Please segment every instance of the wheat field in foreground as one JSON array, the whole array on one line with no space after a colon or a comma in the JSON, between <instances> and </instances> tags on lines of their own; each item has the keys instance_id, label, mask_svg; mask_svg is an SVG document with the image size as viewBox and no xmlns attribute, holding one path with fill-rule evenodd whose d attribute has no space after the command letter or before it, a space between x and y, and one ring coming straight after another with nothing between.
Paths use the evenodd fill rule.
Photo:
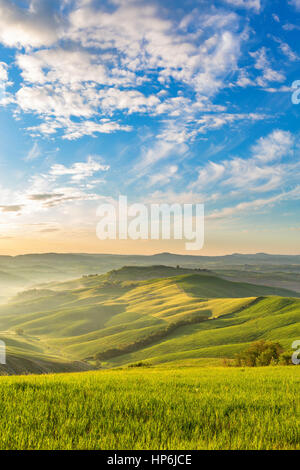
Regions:
<instances>
[{"instance_id":1,"label":"wheat field in foreground","mask_svg":"<svg viewBox=\"0 0 300 470\"><path fill-rule=\"evenodd\" d=\"M156 449L300 449L300 415L299 394L300 376L297 366L246 369L214 367L174 367L138 368L69 374L33 376L0 377L0 449Z\"/></svg>"}]
</instances>

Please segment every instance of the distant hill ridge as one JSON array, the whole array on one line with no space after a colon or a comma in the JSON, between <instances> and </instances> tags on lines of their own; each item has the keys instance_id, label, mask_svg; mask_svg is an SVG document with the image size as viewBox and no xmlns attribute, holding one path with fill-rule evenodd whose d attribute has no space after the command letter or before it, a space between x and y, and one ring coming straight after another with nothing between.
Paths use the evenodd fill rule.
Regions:
<instances>
[{"instance_id":1,"label":"distant hill ridge","mask_svg":"<svg viewBox=\"0 0 300 470\"><path fill-rule=\"evenodd\" d=\"M112 270L107 273L107 276L111 279L121 280L124 279L129 280L127 279L133 280L137 279L140 280L145 279L170 277L175 276L187 274L200 274L198 273L207 274L212 273L209 269L193 268L185 268L178 265L175 267L171 266L159 265L151 265L149 266L125 266L119 269Z\"/></svg>"},{"instance_id":2,"label":"distant hill ridge","mask_svg":"<svg viewBox=\"0 0 300 470\"><path fill-rule=\"evenodd\" d=\"M179 266L186 269L207 269L212 271L238 269L240 273L228 273L232 279L248 279L246 271L267 272L278 270L285 273L295 273L300 275L300 255L272 255L263 253L253 254L236 254L220 256L198 256L187 254L182 255L169 253L161 253L147 256L137 255L97 254L73 253L44 253L42 254L29 254L14 256L0 256L0 287L5 288L4 296L12 295L20 289L39 283L51 281L61 281L91 274L103 274L109 271L125 266L140 266L167 265L171 267ZM299 278L295 278L295 283L282 274L278 286L281 282L283 287L295 287ZM258 283L273 284L268 276L264 276L262 280L258 279ZM255 282L251 274L249 282Z\"/></svg>"},{"instance_id":3,"label":"distant hill ridge","mask_svg":"<svg viewBox=\"0 0 300 470\"><path fill-rule=\"evenodd\" d=\"M261 260L273 263L276 261L279 262L294 262L300 265L300 254L294 255L274 254L262 253L248 254L236 253L225 255L214 256L198 255L176 254L168 252L164 252L151 255L138 255L116 254L83 253L39 253L16 255L14 256L0 255L0 262L9 262L12 264L17 263L21 263L28 260L37 261L56 260L54 261L70 259L68 260L85 259L93 258L98 260L110 258L113 259L149 260L153 259L157 264L157 259L176 259L180 260L188 259L191 261L222 261L226 260L230 261L235 260L240 260L244 262L248 260L253 262Z\"/></svg>"}]
</instances>

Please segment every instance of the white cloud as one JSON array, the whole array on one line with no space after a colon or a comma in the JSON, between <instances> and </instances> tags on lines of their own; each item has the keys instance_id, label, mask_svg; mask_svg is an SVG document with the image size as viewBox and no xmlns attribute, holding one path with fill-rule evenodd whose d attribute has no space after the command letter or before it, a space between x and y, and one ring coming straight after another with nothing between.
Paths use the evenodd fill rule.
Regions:
<instances>
[{"instance_id":1,"label":"white cloud","mask_svg":"<svg viewBox=\"0 0 300 470\"><path fill-rule=\"evenodd\" d=\"M0 82L4 82L8 81L8 74L7 69L8 67L6 63L2 62L0 62Z\"/></svg>"},{"instance_id":2,"label":"white cloud","mask_svg":"<svg viewBox=\"0 0 300 470\"><path fill-rule=\"evenodd\" d=\"M283 54L292 62L298 61L299 59L299 57L297 53L295 53L289 45L289 44L281 40L282 39L274 36L273 35L273 39L278 45L279 43L279 48L282 53Z\"/></svg>"},{"instance_id":3,"label":"white cloud","mask_svg":"<svg viewBox=\"0 0 300 470\"><path fill-rule=\"evenodd\" d=\"M25 158L25 160L29 161L32 160L36 159L40 157L41 153L39 146L37 142L34 142L34 143L30 150Z\"/></svg>"},{"instance_id":4,"label":"white cloud","mask_svg":"<svg viewBox=\"0 0 300 470\"><path fill-rule=\"evenodd\" d=\"M212 202L216 202L220 197L220 193L213 193L210 195L205 194L190 190L182 191L175 191L171 189L166 190L156 190L145 198L143 198L143 202L147 204L161 204L163 203L172 204L176 203L181 204L198 204Z\"/></svg>"},{"instance_id":5,"label":"white cloud","mask_svg":"<svg viewBox=\"0 0 300 470\"><path fill-rule=\"evenodd\" d=\"M89 156L86 162L77 162L69 167L61 164L54 164L51 168L49 174L56 177L70 175L72 181L77 182L92 176L96 173L100 171L108 171L110 167L101 163L97 161L91 156Z\"/></svg>"},{"instance_id":6,"label":"white cloud","mask_svg":"<svg viewBox=\"0 0 300 470\"><path fill-rule=\"evenodd\" d=\"M226 3L239 8L252 9L259 13L261 6L260 0L224 0Z\"/></svg>"},{"instance_id":7,"label":"white cloud","mask_svg":"<svg viewBox=\"0 0 300 470\"><path fill-rule=\"evenodd\" d=\"M146 112L150 113L154 111L160 103L160 99L153 94L147 97L142 93L136 90L120 90L116 88L111 88L107 90L101 90L99 93L100 106L101 110L110 114L117 110L127 110L130 114L135 113L141 113Z\"/></svg>"},{"instance_id":8,"label":"white cloud","mask_svg":"<svg viewBox=\"0 0 300 470\"><path fill-rule=\"evenodd\" d=\"M97 107L100 98L96 89L91 86L87 86L78 90L72 90L64 86L58 87L52 85L38 86L29 87L25 86L21 87L16 96L17 103L21 111L37 113L44 121L40 125L27 128L33 136L43 134L48 136L56 133L59 129L63 129L65 139L71 140L79 138L85 135L89 135L93 136L97 133L110 133L118 130L125 131L130 131L131 127L127 125L122 125L117 122L103 119L99 122L90 119L98 117ZM81 121L72 121L71 117L81 118Z\"/></svg>"},{"instance_id":9,"label":"white cloud","mask_svg":"<svg viewBox=\"0 0 300 470\"><path fill-rule=\"evenodd\" d=\"M110 0L107 5L97 2L85 0L68 1L32 0L24 1L23 8L7 0L0 0L0 39L4 44L20 48L16 55L16 63L20 70L23 81L15 96L17 113L30 113L40 118L40 124L28 127L32 136L44 135L50 137L58 133L65 139L72 140L88 135L132 130L126 121L127 116L139 113L179 121L175 124L180 130L177 136L173 135L180 144L194 139L196 135L241 120L256 120L262 117L257 114L250 115L227 113L225 107L211 103L218 92L231 84L234 74L239 72L238 63L241 53L241 48L248 38L248 30L241 27L241 18L234 12L227 9L208 6L204 9L197 8L178 19L156 3L132 0L126 2L119 0ZM284 75L272 69L265 47L253 53L256 68L263 74L255 81L251 79L246 70L240 72L237 83L240 87L257 84L271 91L270 83L284 81ZM260 0L227 0L227 4L258 11L260 7ZM174 80L188 92L180 91L177 96L171 96L169 85ZM168 129L165 125L160 135L171 135L171 123ZM151 83L151 92L146 94L141 85ZM0 78L7 70L0 67ZM285 48L285 54L292 53Z\"/></svg>"},{"instance_id":10,"label":"white cloud","mask_svg":"<svg viewBox=\"0 0 300 470\"><path fill-rule=\"evenodd\" d=\"M173 116L187 114L188 100L194 113L201 108L211 106L208 97L212 97L225 85L227 78L237 67L241 42L246 39L239 31L239 19L236 14L214 9L213 13L203 13L196 9L178 21L165 17L163 10L156 5L141 1L120 2L112 1L109 9L93 2L81 0L71 4L69 18L62 24L61 16L54 14L55 9L48 1L42 0L40 7L37 0L31 1L29 9L22 10L15 5L10 11L8 1L1 0L4 11L8 18L4 41L13 45L33 46L39 50L33 49L17 54L16 61L24 81L16 95L16 101L20 112L35 113L44 121L35 130L50 136L61 128L62 119L80 118L84 121L97 118L102 119L120 111L127 114L138 113L149 113L153 115L167 114ZM153 94L147 96L135 88L148 80L160 87L167 87L172 78L197 92L197 98L170 97L161 93L157 97ZM85 125L81 123L78 130L70 131L69 124L64 138L74 139L86 134L91 135L91 124ZM70 50L56 45L52 47L59 37L74 42ZM127 126L114 124L114 129L129 130ZM98 126L96 132L101 132L110 126ZM16 27L19 31L19 36L12 33Z\"/></svg>"},{"instance_id":11,"label":"white cloud","mask_svg":"<svg viewBox=\"0 0 300 470\"><path fill-rule=\"evenodd\" d=\"M38 85L32 87L24 86L16 93L16 99L20 109L26 113L33 112L44 120L40 125L28 127L28 129L33 137L42 134L49 136L55 134L58 130L63 129L63 139L73 140L77 139L85 135L93 136L97 133L111 133L117 131L131 131L130 126L106 119L97 120L97 107L100 98L96 89L91 86L87 86L78 90L74 90L61 86L48 85L42 86ZM80 117L80 121L75 121L71 119Z\"/></svg>"},{"instance_id":12,"label":"white cloud","mask_svg":"<svg viewBox=\"0 0 300 470\"><path fill-rule=\"evenodd\" d=\"M183 145L188 141L193 140L197 133L192 129L191 130L189 124L185 120L182 122L178 122L175 120L171 120L166 122L160 134L157 135L158 141L169 142L170 144Z\"/></svg>"},{"instance_id":13,"label":"white cloud","mask_svg":"<svg viewBox=\"0 0 300 470\"><path fill-rule=\"evenodd\" d=\"M159 162L167 159L171 157L173 160L177 157L182 155L186 152L188 148L185 143L179 144L176 142L170 142L162 140L157 140L155 144L145 151L142 157L138 163L134 166L133 171L135 179L144 176L151 167L155 165Z\"/></svg>"},{"instance_id":14,"label":"white cloud","mask_svg":"<svg viewBox=\"0 0 300 470\"><path fill-rule=\"evenodd\" d=\"M286 77L281 71L277 71L273 69L266 47L262 47L256 51L248 53L255 61L254 68L261 73L261 75L251 76L250 73L250 67L240 69L236 83L236 85L244 88L250 86L258 86L264 88L265 91L286 91L284 85L279 88L269 87L269 84L277 82L281 83L285 81ZM280 43L280 51L284 54L292 61L297 60L297 56L288 45L277 38L273 37L275 41Z\"/></svg>"},{"instance_id":15,"label":"white cloud","mask_svg":"<svg viewBox=\"0 0 300 470\"><path fill-rule=\"evenodd\" d=\"M282 199L281 195L277 195L264 199L257 199L252 201L239 203L235 206L231 207L226 207L220 210L213 211L212 213L206 216L206 219L222 219L236 215L234 214L243 213L244 217L249 217L249 211L253 210L257 210L265 206L269 206Z\"/></svg>"},{"instance_id":16,"label":"white cloud","mask_svg":"<svg viewBox=\"0 0 300 470\"><path fill-rule=\"evenodd\" d=\"M282 26L285 31L294 31L294 30L298 31L300 30L300 26L295 24L289 23L287 23Z\"/></svg>"},{"instance_id":17,"label":"white cloud","mask_svg":"<svg viewBox=\"0 0 300 470\"><path fill-rule=\"evenodd\" d=\"M237 157L219 162L208 162L204 167L199 170L198 178L192 185L192 187L202 191L214 184L218 184L220 188L224 188L229 187L240 192L268 192L280 188L284 180L289 178L295 171L294 166L289 163L280 164L280 160L284 157L292 156L294 142L294 138L290 132L279 130L275 130L266 137L260 138L251 150L252 154L250 158L244 159Z\"/></svg>"},{"instance_id":18,"label":"white cloud","mask_svg":"<svg viewBox=\"0 0 300 470\"><path fill-rule=\"evenodd\" d=\"M222 84L227 72L234 69L239 53L240 36L235 33L238 23L238 17L232 13L218 13L202 15L196 9L192 23L198 34L182 34L181 25L184 19L179 24L163 17L161 9L148 3L140 2L114 2L110 10L97 6L93 6L91 2L79 2L79 7L72 10L69 18L70 22L68 27L64 32L64 38L69 38L86 48L92 46L101 49L101 54L93 54L84 49L66 50L59 48L52 50L47 49L28 54L20 54L17 58L24 79L30 82L41 83L58 81L62 84L91 80L96 83L109 84L132 84L141 81L138 71L151 72L156 69L161 69L158 79L162 82L168 81L170 77L187 83L204 94L208 90L213 94Z\"/></svg>"},{"instance_id":19,"label":"white cloud","mask_svg":"<svg viewBox=\"0 0 300 470\"><path fill-rule=\"evenodd\" d=\"M300 199L300 186L298 186L293 189L289 191L283 192L274 196L267 198L257 199L252 201L242 202L234 206L230 207L226 207L220 210L213 211L212 213L206 216L206 219L222 219L234 216L235 215L241 213L246 217L249 217L249 211L258 210L268 206L271 206L280 201L296 200Z\"/></svg>"},{"instance_id":20,"label":"white cloud","mask_svg":"<svg viewBox=\"0 0 300 470\"><path fill-rule=\"evenodd\" d=\"M280 42L280 48L282 52L290 61L294 62L299 60L299 58L298 54L294 52L288 44L283 42Z\"/></svg>"},{"instance_id":21,"label":"white cloud","mask_svg":"<svg viewBox=\"0 0 300 470\"><path fill-rule=\"evenodd\" d=\"M15 204L17 205L0 205L0 208L2 212L7 213L7 212L18 213L22 210L23 205L19 205Z\"/></svg>"},{"instance_id":22,"label":"white cloud","mask_svg":"<svg viewBox=\"0 0 300 470\"><path fill-rule=\"evenodd\" d=\"M255 80L251 79L247 70L243 69L242 68L239 72L239 75L237 80L236 85L241 87L243 88L256 85L256 84Z\"/></svg>"},{"instance_id":23,"label":"white cloud","mask_svg":"<svg viewBox=\"0 0 300 470\"><path fill-rule=\"evenodd\" d=\"M50 45L56 42L59 36L62 27L58 12L54 10L58 2L46 0L30 0L27 7L23 8L8 0L0 0L0 41L6 45L12 47L37 47L45 45Z\"/></svg>"},{"instance_id":24,"label":"white cloud","mask_svg":"<svg viewBox=\"0 0 300 470\"><path fill-rule=\"evenodd\" d=\"M282 157L291 155L293 149L294 139L292 135L289 131L278 130L274 130L271 134L266 137L261 137L256 144L252 147L252 151L256 159L260 160L264 162L272 162L276 160L280 160Z\"/></svg>"},{"instance_id":25,"label":"white cloud","mask_svg":"<svg viewBox=\"0 0 300 470\"><path fill-rule=\"evenodd\" d=\"M149 178L148 186L153 186L157 184L164 184L164 185L169 183L178 177L177 173L178 171L178 166L176 165L170 165L162 169L157 173L152 174Z\"/></svg>"},{"instance_id":26,"label":"white cloud","mask_svg":"<svg viewBox=\"0 0 300 470\"><path fill-rule=\"evenodd\" d=\"M197 182L192 185L204 188L203 187L213 182L214 183L220 180L223 176L225 172L225 167L224 163L221 163L209 162L206 166L199 171Z\"/></svg>"},{"instance_id":27,"label":"white cloud","mask_svg":"<svg viewBox=\"0 0 300 470\"><path fill-rule=\"evenodd\" d=\"M64 196L64 194L60 193L45 193L43 194L30 194L28 197L29 200L38 201L48 201L48 200L60 198Z\"/></svg>"},{"instance_id":28,"label":"white cloud","mask_svg":"<svg viewBox=\"0 0 300 470\"><path fill-rule=\"evenodd\" d=\"M183 110L187 105L187 111L180 114L178 119L176 119L177 113L175 112L176 108L175 106L173 112L169 112L169 118L175 118L173 119L165 120L163 128L160 134L157 135L157 139L168 142L182 144L189 141L194 141L199 134L204 134L212 130L218 130L225 126L248 121L253 122L266 119L269 117L263 114L253 113L244 114L242 113L226 113L222 112L222 107L211 110L216 112L205 113L207 112L204 106L202 114L201 111L202 107L196 103L188 105L188 100L187 103L183 105ZM161 109L159 105L158 110Z\"/></svg>"},{"instance_id":29,"label":"white cloud","mask_svg":"<svg viewBox=\"0 0 300 470\"><path fill-rule=\"evenodd\" d=\"M291 0L288 2L298 10L300 10L300 0Z\"/></svg>"},{"instance_id":30,"label":"white cloud","mask_svg":"<svg viewBox=\"0 0 300 470\"><path fill-rule=\"evenodd\" d=\"M232 114L228 113L204 114L199 119L193 115L195 111L190 109L191 113L183 118L165 120L161 133L156 136L156 140L148 149L144 151L138 162L133 169L136 177L142 177L149 169L157 164L161 161L171 158L173 162L182 159L188 150L187 142L195 140L198 135L204 134L210 130L217 130L226 125L231 125L237 122L248 121L256 121L266 119L267 116L253 113L245 114ZM205 177L207 182L207 174Z\"/></svg>"},{"instance_id":31,"label":"white cloud","mask_svg":"<svg viewBox=\"0 0 300 470\"><path fill-rule=\"evenodd\" d=\"M96 114L96 103L94 103L93 99L96 94L95 90L90 86L80 90L80 94L77 90L72 90L62 86L47 85L45 86L35 86L31 87L27 86L22 86L15 96L20 109L26 112L33 112L43 116L66 117L72 116L89 118Z\"/></svg>"},{"instance_id":32,"label":"white cloud","mask_svg":"<svg viewBox=\"0 0 300 470\"><path fill-rule=\"evenodd\" d=\"M172 77L193 87L203 94L207 92L213 93L222 86L224 75L235 67L239 51L240 37L235 32L238 22L236 15L223 12L219 14L209 15L202 15L196 9L192 23L188 25L198 32L194 34L182 34L181 28L186 18L181 19L180 24L165 18L161 9L148 3L141 2L121 3L110 11L99 8L93 8L90 3L83 5L70 15L71 27L69 33L72 38L82 42L83 46L91 45L103 48L112 48L117 52L122 68L135 72L139 70L151 72L160 68L159 79L161 83L167 82Z\"/></svg>"},{"instance_id":33,"label":"white cloud","mask_svg":"<svg viewBox=\"0 0 300 470\"><path fill-rule=\"evenodd\" d=\"M213 185L218 184L219 188L228 191L228 187L232 190L239 190L239 192L267 192L279 188L281 184L284 173L284 169L279 166L271 166L259 164L254 158L246 159L246 160L236 157L230 160L226 160L219 163L210 162L203 168L199 171L198 180L191 186L203 191Z\"/></svg>"},{"instance_id":34,"label":"white cloud","mask_svg":"<svg viewBox=\"0 0 300 470\"><path fill-rule=\"evenodd\" d=\"M18 54L16 58L17 63L21 71L21 75L27 83L44 84L58 83L62 85L75 87L83 83L92 82L96 84L109 85L119 85L126 86L139 84L144 80L137 78L135 73L128 70L117 67L115 63L117 59L112 53L92 53L81 48L70 50L63 49L58 47L54 49L44 49L28 53Z\"/></svg>"},{"instance_id":35,"label":"white cloud","mask_svg":"<svg viewBox=\"0 0 300 470\"><path fill-rule=\"evenodd\" d=\"M257 77L256 82L259 86L263 87L267 87L270 82L283 82L285 79L285 75L281 72L274 70L271 65L270 61L267 56L267 50L264 46L258 50L249 54L255 59L255 68L263 73L261 76Z\"/></svg>"},{"instance_id":36,"label":"white cloud","mask_svg":"<svg viewBox=\"0 0 300 470\"><path fill-rule=\"evenodd\" d=\"M145 203L148 204L155 203L160 204L164 203L171 204L177 203L182 204L189 204L202 203L204 202L204 198L203 194L196 193L192 191L183 191L185 192L174 191L170 189L166 191L158 190L155 191L151 194L145 199Z\"/></svg>"},{"instance_id":37,"label":"white cloud","mask_svg":"<svg viewBox=\"0 0 300 470\"><path fill-rule=\"evenodd\" d=\"M36 218L39 213L39 221L51 222L52 219L56 224L60 220L63 225L67 218L70 223L76 225L75 216L77 209L80 214L78 222L81 226L83 220L88 221L87 216L87 210L90 202L101 200L103 196L91 191L95 184L94 175L100 172L107 171L110 167L97 161L95 156L90 156L86 161L78 162L68 167L64 165L54 164L47 173L37 174L32 176L23 190L15 190L7 188L0 188L1 209L3 222L11 225L16 219L21 226L31 221L36 225ZM70 204L72 204L72 211L67 210ZM88 217L93 217L90 213Z\"/></svg>"},{"instance_id":38,"label":"white cloud","mask_svg":"<svg viewBox=\"0 0 300 470\"><path fill-rule=\"evenodd\" d=\"M60 121L60 123L65 129L63 139L70 140L74 140L79 138L85 135L94 136L98 133L103 134L109 134L117 131L121 131L128 132L132 130L132 127L127 125L122 125L117 122L112 121L108 120L103 120L100 122L91 121L73 122L69 119Z\"/></svg>"},{"instance_id":39,"label":"white cloud","mask_svg":"<svg viewBox=\"0 0 300 470\"><path fill-rule=\"evenodd\" d=\"M271 93L292 93L293 90L291 86L287 86L283 85L277 88L272 87L264 88L264 91Z\"/></svg>"},{"instance_id":40,"label":"white cloud","mask_svg":"<svg viewBox=\"0 0 300 470\"><path fill-rule=\"evenodd\" d=\"M214 115L204 115L195 122L198 128L198 132L204 133L208 130L216 129L220 129L222 127L227 124L232 124L237 121L243 121L247 120L255 122L256 121L262 120L266 118L266 116L262 114L251 113L247 114L235 113L237 114L223 113L219 113Z\"/></svg>"}]
</instances>

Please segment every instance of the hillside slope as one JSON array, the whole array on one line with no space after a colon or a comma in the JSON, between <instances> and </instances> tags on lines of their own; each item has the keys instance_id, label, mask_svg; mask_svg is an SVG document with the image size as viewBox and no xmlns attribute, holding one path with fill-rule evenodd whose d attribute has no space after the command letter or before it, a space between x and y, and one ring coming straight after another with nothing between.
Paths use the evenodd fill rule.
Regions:
<instances>
[{"instance_id":1,"label":"hillside slope","mask_svg":"<svg viewBox=\"0 0 300 470\"><path fill-rule=\"evenodd\" d=\"M6 342L9 356L18 357L32 361L35 359L52 363L55 371L59 362L63 370L76 361L82 361L75 366L83 369L100 362L107 367L139 361L162 362L187 358L216 357L231 357L248 343L259 338L267 338L279 340L287 347L300 336L299 324L300 302L297 293L287 290L228 281L217 277L211 272L188 270L189 274L181 274L187 270L158 266L139 268L124 268L101 275L93 275L61 283L52 283L40 289L32 289L18 295L5 305L0 306L0 337Z\"/></svg>"},{"instance_id":2,"label":"hillside slope","mask_svg":"<svg viewBox=\"0 0 300 470\"><path fill-rule=\"evenodd\" d=\"M123 265L134 266L166 265L175 267L178 265L190 269L196 268L217 270L218 269L232 269L237 270L246 276L248 271L256 271L260 274L266 272L281 271L283 278L286 273L295 273L300 274L300 256L270 255L262 253L254 254L236 254L221 256L201 256L181 255L169 253L161 253L149 256L133 255L94 254L76 253L44 253L42 254L31 254L15 256L0 256L0 286L14 290L20 287L27 287L40 282L59 281L79 277L85 274L96 273L103 274L113 269L120 269Z\"/></svg>"}]
</instances>

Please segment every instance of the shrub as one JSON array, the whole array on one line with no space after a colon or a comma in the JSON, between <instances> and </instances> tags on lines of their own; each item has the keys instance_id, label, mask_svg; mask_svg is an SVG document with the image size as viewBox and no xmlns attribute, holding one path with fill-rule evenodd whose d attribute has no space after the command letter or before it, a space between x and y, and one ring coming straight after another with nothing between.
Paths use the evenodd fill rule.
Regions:
<instances>
[{"instance_id":1,"label":"shrub","mask_svg":"<svg viewBox=\"0 0 300 470\"><path fill-rule=\"evenodd\" d=\"M252 344L248 349L241 353L236 355L235 360L235 366L246 366L250 367L261 366L275 365L279 363L280 358L283 352L282 346L277 342L268 342L264 340L260 340Z\"/></svg>"},{"instance_id":2,"label":"shrub","mask_svg":"<svg viewBox=\"0 0 300 470\"><path fill-rule=\"evenodd\" d=\"M128 364L128 368L143 367L150 367L151 365L150 363L146 363L141 361L142 362L133 363L129 365Z\"/></svg>"},{"instance_id":3,"label":"shrub","mask_svg":"<svg viewBox=\"0 0 300 470\"><path fill-rule=\"evenodd\" d=\"M16 334L20 336L22 336L24 334L24 330L21 328L17 328L15 331Z\"/></svg>"},{"instance_id":4,"label":"shrub","mask_svg":"<svg viewBox=\"0 0 300 470\"><path fill-rule=\"evenodd\" d=\"M279 358L279 364L282 365L292 365L292 357L293 351L286 351L281 354Z\"/></svg>"}]
</instances>

